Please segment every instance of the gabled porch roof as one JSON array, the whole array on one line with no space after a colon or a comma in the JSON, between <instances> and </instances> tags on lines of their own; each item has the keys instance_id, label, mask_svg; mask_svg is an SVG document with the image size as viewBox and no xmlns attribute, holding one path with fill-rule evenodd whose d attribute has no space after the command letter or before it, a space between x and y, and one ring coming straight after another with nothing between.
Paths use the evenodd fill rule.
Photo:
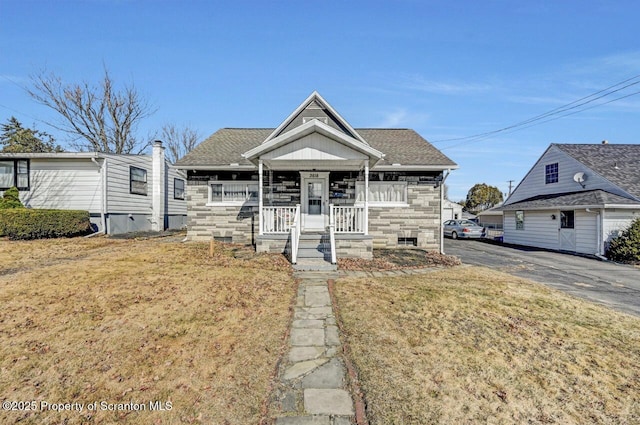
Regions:
<instances>
[{"instance_id":1,"label":"gabled porch roof","mask_svg":"<svg viewBox=\"0 0 640 425\"><path fill-rule=\"evenodd\" d=\"M267 167L285 169L324 168L337 170L358 168L368 161L371 166L375 165L384 157L383 153L360 141L316 119L313 119L289 131L267 141L246 152L241 156L255 164L261 159Z\"/></svg>"}]
</instances>

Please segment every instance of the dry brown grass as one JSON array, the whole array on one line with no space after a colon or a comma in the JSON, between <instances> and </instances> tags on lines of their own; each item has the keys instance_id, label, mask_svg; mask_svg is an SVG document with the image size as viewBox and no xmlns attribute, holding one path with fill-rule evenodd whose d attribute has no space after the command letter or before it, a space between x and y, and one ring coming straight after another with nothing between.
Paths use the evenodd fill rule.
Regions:
<instances>
[{"instance_id":1,"label":"dry brown grass","mask_svg":"<svg viewBox=\"0 0 640 425\"><path fill-rule=\"evenodd\" d=\"M215 257L209 258L207 244L184 244L159 240L117 240L97 238L22 242L0 241L0 400L21 402L83 403L83 412L34 412L0 411L0 423L118 423L189 423L248 424L258 422L288 323L290 306L295 293L289 265L281 256L246 255L246 259L234 258L228 248L217 246ZM145 403L147 411L87 411L87 404L98 401L109 403ZM171 411L149 411L151 401L172 402Z\"/></svg>"},{"instance_id":2,"label":"dry brown grass","mask_svg":"<svg viewBox=\"0 0 640 425\"><path fill-rule=\"evenodd\" d=\"M470 267L453 269L408 277L388 278L341 278L336 284L336 295L345 332L366 398L368 415L372 424L520 424L640 424L640 319L573 298L535 283L483 268Z\"/></svg>"}]
</instances>

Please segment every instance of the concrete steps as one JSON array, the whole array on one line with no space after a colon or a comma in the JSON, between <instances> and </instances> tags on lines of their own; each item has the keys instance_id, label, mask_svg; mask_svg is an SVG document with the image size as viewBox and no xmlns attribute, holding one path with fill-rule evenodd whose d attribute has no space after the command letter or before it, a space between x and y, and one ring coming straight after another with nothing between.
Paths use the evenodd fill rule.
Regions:
<instances>
[{"instance_id":1,"label":"concrete steps","mask_svg":"<svg viewBox=\"0 0 640 425\"><path fill-rule=\"evenodd\" d=\"M330 271L337 270L337 266L331 263L331 249L328 234L320 233L303 233L300 237L297 255L297 264L294 265L294 269L300 271Z\"/></svg>"}]
</instances>

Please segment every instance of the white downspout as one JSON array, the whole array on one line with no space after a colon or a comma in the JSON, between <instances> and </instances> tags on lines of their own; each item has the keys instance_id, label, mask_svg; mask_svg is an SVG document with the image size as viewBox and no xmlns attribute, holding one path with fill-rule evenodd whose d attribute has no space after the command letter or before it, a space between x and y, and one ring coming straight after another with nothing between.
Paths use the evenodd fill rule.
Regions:
<instances>
[{"instance_id":1,"label":"white downspout","mask_svg":"<svg viewBox=\"0 0 640 425\"><path fill-rule=\"evenodd\" d=\"M440 185L440 209L439 220L440 242L440 253L444 255L445 254L444 249L444 237L442 220L444 201L444 185L447 178L450 173L450 169L446 169L446 175L443 170L443 177L442 181Z\"/></svg>"},{"instance_id":2,"label":"white downspout","mask_svg":"<svg viewBox=\"0 0 640 425\"><path fill-rule=\"evenodd\" d=\"M95 163L100 169L102 194L101 195L101 212L100 210L101 217L102 231L98 233L107 234L106 220L107 202L107 169L108 165L107 158L103 158L102 165L92 156L91 161Z\"/></svg>"},{"instance_id":3,"label":"white downspout","mask_svg":"<svg viewBox=\"0 0 640 425\"><path fill-rule=\"evenodd\" d=\"M258 163L259 181L259 209L258 213L259 217L259 235L263 235L263 161L261 158Z\"/></svg>"}]
</instances>

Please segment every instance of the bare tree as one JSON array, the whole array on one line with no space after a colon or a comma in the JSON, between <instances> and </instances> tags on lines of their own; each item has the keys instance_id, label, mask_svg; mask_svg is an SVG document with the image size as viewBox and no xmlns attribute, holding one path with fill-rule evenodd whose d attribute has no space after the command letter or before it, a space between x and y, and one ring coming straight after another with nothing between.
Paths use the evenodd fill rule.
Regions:
<instances>
[{"instance_id":1,"label":"bare tree","mask_svg":"<svg viewBox=\"0 0 640 425\"><path fill-rule=\"evenodd\" d=\"M135 135L138 123L155 112L139 94L134 86L126 86L119 90L114 85L113 81L105 67L104 77L98 87L85 82L77 84L65 84L60 77L52 73L43 72L32 77L33 88L27 91L33 99L57 112L61 117L59 124L49 123L53 127L65 132L74 138L73 146L81 150L92 150L111 153L140 153L148 146L148 142L137 139Z\"/></svg>"},{"instance_id":2,"label":"bare tree","mask_svg":"<svg viewBox=\"0 0 640 425\"><path fill-rule=\"evenodd\" d=\"M181 128L176 127L174 124L167 124L162 127L160 139L162 140L167 150L167 157L171 163L174 163L196 147L200 136L198 132L188 126Z\"/></svg>"}]
</instances>

